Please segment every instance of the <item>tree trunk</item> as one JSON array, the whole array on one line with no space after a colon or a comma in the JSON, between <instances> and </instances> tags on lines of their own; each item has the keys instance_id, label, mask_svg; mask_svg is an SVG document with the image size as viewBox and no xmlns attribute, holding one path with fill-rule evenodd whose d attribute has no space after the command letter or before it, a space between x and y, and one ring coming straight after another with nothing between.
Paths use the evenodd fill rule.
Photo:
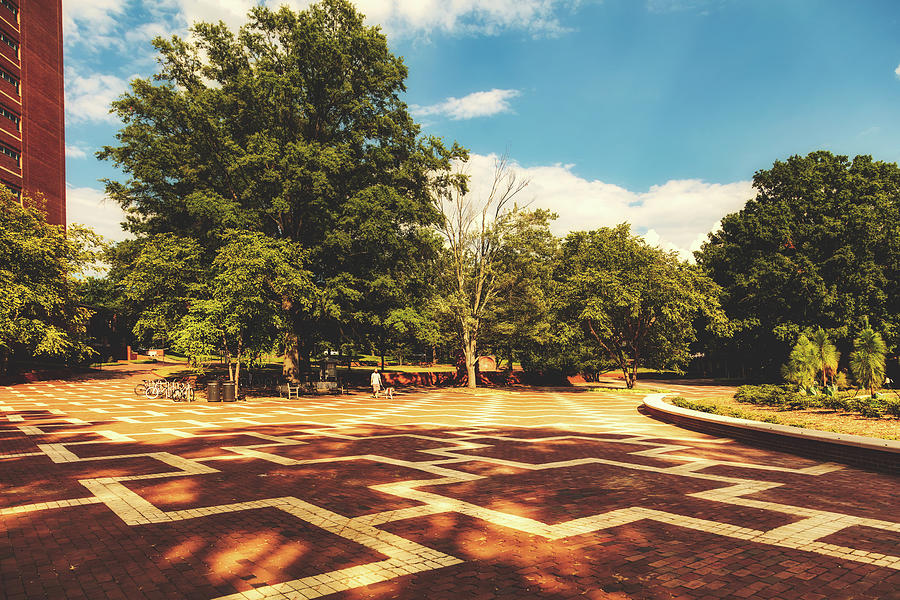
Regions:
<instances>
[{"instance_id":1,"label":"tree trunk","mask_svg":"<svg viewBox=\"0 0 900 600\"><path fill-rule=\"evenodd\" d=\"M285 335L285 351L283 363L283 376L293 382L299 381L300 362L298 337L295 332L290 332Z\"/></svg>"},{"instance_id":2,"label":"tree trunk","mask_svg":"<svg viewBox=\"0 0 900 600\"><path fill-rule=\"evenodd\" d=\"M476 350L476 338L467 332L464 336L463 352L466 365L467 379L467 387L473 389L477 387L477 382L475 366L477 361Z\"/></svg>"},{"instance_id":3,"label":"tree trunk","mask_svg":"<svg viewBox=\"0 0 900 600\"><path fill-rule=\"evenodd\" d=\"M626 386L628 389L632 389L634 386L634 373L629 371L627 363L623 360L620 364L625 380Z\"/></svg>"},{"instance_id":4,"label":"tree trunk","mask_svg":"<svg viewBox=\"0 0 900 600\"><path fill-rule=\"evenodd\" d=\"M382 350L380 355L381 361L381 371L384 372L385 368L385 354L383 350Z\"/></svg>"},{"instance_id":5,"label":"tree trunk","mask_svg":"<svg viewBox=\"0 0 900 600\"><path fill-rule=\"evenodd\" d=\"M235 393L235 401L238 397L239 393L240 380L241 356L241 349L239 345L237 356L237 360L236 364L234 377Z\"/></svg>"}]
</instances>

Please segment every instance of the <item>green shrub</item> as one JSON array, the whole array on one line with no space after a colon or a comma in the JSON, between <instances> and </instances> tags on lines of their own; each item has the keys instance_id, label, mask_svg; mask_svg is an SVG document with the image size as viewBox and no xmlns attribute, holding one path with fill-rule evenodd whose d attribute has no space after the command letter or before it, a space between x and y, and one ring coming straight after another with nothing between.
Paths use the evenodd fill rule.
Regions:
<instances>
[{"instance_id":1,"label":"green shrub","mask_svg":"<svg viewBox=\"0 0 900 600\"><path fill-rule=\"evenodd\" d=\"M675 405L687 409L707 413L742 419L759 421L776 424L780 422L775 416L767 416L763 417L725 406L713 405L709 405L691 401L680 396L672 398L668 398L668 402Z\"/></svg>"},{"instance_id":2,"label":"green shrub","mask_svg":"<svg viewBox=\"0 0 900 600\"><path fill-rule=\"evenodd\" d=\"M800 395L800 388L796 385L768 385L745 385L739 387L735 396L735 400L739 402L765 406L786 406L793 402L799 402L805 397Z\"/></svg>"},{"instance_id":3,"label":"green shrub","mask_svg":"<svg viewBox=\"0 0 900 600\"><path fill-rule=\"evenodd\" d=\"M680 395L672 398L668 398L667 401L672 404L686 409L715 414L718 407L698 403L688 400Z\"/></svg>"},{"instance_id":4,"label":"green shrub","mask_svg":"<svg viewBox=\"0 0 900 600\"><path fill-rule=\"evenodd\" d=\"M788 399L785 404L781 405L781 410L803 410L822 407L829 397L830 396L811 396L797 395L796 397Z\"/></svg>"},{"instance_id":5,"label":"green shrub","mask_svg":"<svg viewBox=\"0 0 900 600\"><path fill-rule=\"evenodd\" d=\"M833 385L839 389L843 390L850 387L849 381L847 375L844 371L841 371L835 376Z\"/></svg>"},{"instance_id":6,"label":"green shrub","mask_svg":"<svg viewBox=\"0 0 900 600\"><path fill-rule=\"evenodd\" d=\"M845 394L839 393L832 396L827 396L822 399L821 406L827 409L838 411L850 411L851 407L848 399Z\"/></svg>"},{"instance_id":7,"label":"green shrub","mask_svg":"<svg viewBox=\"0 0 900 600\"><path fill-rule=\"evenodd\" d=\"M891 399L886 402L885 412L890 415L894 417L900 418L900 400Z\"/></svg>"},{"instance_id":8,"label":"green shrub","mask_svg":"<svg viewBox=\"0 0 900 600\"><path fill-rule=\"evenodd\" d=\"M884 408L883 404L876 399L867 398L865 399L858 399L854 401L852 407L855 412L859 412L863 416L867 418L879 418L883 416Z\"/></svg>"}]
</instances>

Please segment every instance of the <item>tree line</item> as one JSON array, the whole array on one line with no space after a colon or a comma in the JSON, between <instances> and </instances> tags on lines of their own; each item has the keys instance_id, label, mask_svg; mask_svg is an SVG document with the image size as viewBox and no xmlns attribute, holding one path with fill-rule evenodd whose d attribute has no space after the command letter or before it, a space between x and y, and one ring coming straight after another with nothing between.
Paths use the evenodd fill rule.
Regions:
<instances>
[{"instance_id":1,"label":"tree line","mask_svg":"<svg viewBox=\"0 0 900 600\"><path fill-rule=\"evenodd\" d=\"M160 71L151 79L136 79L111 108L122 122L116 142L97 153L125 173L122 180L105 180L107 194L125 210L132 239L106 249L107 275L85 279L74 276L97 252L96 244L74 229L68 237L51 232L38 211L5 196L0 237L0 288L6 298L0 320L0 359L5 367L14 356L61 355L79 359L91 353L83 337L88 310L112 313L143 344L170 347L189 355L222 354L236 370L246 358L271 350L284 355L284 376L295 378L320 351L352 349L405 355L420 351L462 355L469 385L475 385L476 357L488 351L528 369L565 373L619 370L631 387L641 366L679 371L700 354L719 362L720 373L773 378L800 336L821 328L843 347L871 323L891 349L897 345L900 273L900 171L895 164L818 152L781 161L754 176L755 195L740 212L727 216L690 263L643 241L626 224L556 237L549 230L555 214L528 206L526 184L506 159L499 158L489 191L476 194L464 169L469 154L463 146L423 134L402 99L408 69L389 49L385 36L344 0L324 0L301 12L253 7L245 26L234 32L223 24L195 23L188 38L155 39ZM40 251L29 247L43 236L50 240ZM16 234L26 220L33 233ZM42 277L65 283L41 285Z\"/></svg>"}]
</instances>

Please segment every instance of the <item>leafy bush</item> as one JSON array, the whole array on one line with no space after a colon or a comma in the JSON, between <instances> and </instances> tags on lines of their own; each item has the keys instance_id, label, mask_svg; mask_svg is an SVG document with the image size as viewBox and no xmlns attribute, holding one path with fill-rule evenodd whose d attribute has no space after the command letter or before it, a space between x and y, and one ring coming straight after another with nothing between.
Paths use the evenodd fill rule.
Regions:
<instances>
[{"instance_id":1,"label":"leafy bush","mask_svg":"<svg viewBox=\"0 0 900 600\"><path fill-rule=\"evenodd\" d=\"M885 412L893 417L900 418L900 400L888 400L886 403L886 407Z\"/></svg>"},{"instance_id":2,"label":"leafy bush","mask_svg":"<svg viewBox=\"0 0 900 600\"><path fill-rule=\"evenodd\" d=\"M841 411L848 411L852 410L851 406L850 397L848 397L846 393L839 393L832 396L827 396L821 400L822 407L830 410Z\"/></svg>"},{"instance_id":3,"label":"leafy bush","mask_svg":"<svg viewBox=\"0 0 900 600\"><path fill-rule=\"evenodd\" d=\"M739 387L735 396L735 400L739 402L765 406L784 406L801 401L802 397L798 385L745 385Z\"/></svg>"},{"instance_id":4,"label":"leafy bush","mask_svg":"<svg viewBox=\"0 0 900 600\"><path fill-rule=\"evenodd\" d=\"M775 416L767 416L765 417L725 406L704 404L688 400L683 397L679 396L666 400L672 404L687 409L712 414L716 414L735 418L758 421L777 424L779 421Z\"/></svg>"},{"instance_id":5,"label":"leafy bush","mask_svg":"<svg viewBox=\"0 0 900 600\"><path fill-rule=\"evenodd\" d=\"M702 404L688 400L680 395L672 398L668 398L667 401L672 404L686 409L715 414L719 407Z\"/></svg>"},{"instance_id":6,"label":"leafy bush","mask_svg":"<svg viewBox=\"0 0 900 600\"><path fill-rule=\"evenodd\" d=\"M843 370L835 376L834 380L834 384L837 388L842 390L846 389L850 387L849 381L847 375Z\"/></svg>"}]
</instances>

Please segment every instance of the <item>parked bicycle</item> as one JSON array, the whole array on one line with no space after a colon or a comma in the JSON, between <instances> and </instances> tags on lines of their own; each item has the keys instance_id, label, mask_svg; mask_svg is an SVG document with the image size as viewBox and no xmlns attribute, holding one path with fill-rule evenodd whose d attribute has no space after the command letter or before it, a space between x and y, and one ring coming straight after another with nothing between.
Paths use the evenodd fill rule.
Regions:
<instances>
[{"instance_id":1,"label":"parked bicycle","mask_svg":"<svg viewBox=\"0 0 900 600\"><path fill-rule=\"evenodd\" d=\"M146 379L139 383L134 387L134 392L136 396L144 396L148 388L158 385L162 382L163 384L166 380L164 379Z\"/></svg>"},{"instance_id":2,"label":"parked bicycle","mask_svg":"<svg viewBox=\"0 0 900 600\"><path fill-rule=\"evenodd\" d=\"M185 401L189 402L194 400L194 390L192 385L189 381L183 380L151 379L153 380L145 380L141 383L135 386L135 394L139 396L142 395L151 400L163 397L178 402Z\"/></svg>"}]
</instances>

